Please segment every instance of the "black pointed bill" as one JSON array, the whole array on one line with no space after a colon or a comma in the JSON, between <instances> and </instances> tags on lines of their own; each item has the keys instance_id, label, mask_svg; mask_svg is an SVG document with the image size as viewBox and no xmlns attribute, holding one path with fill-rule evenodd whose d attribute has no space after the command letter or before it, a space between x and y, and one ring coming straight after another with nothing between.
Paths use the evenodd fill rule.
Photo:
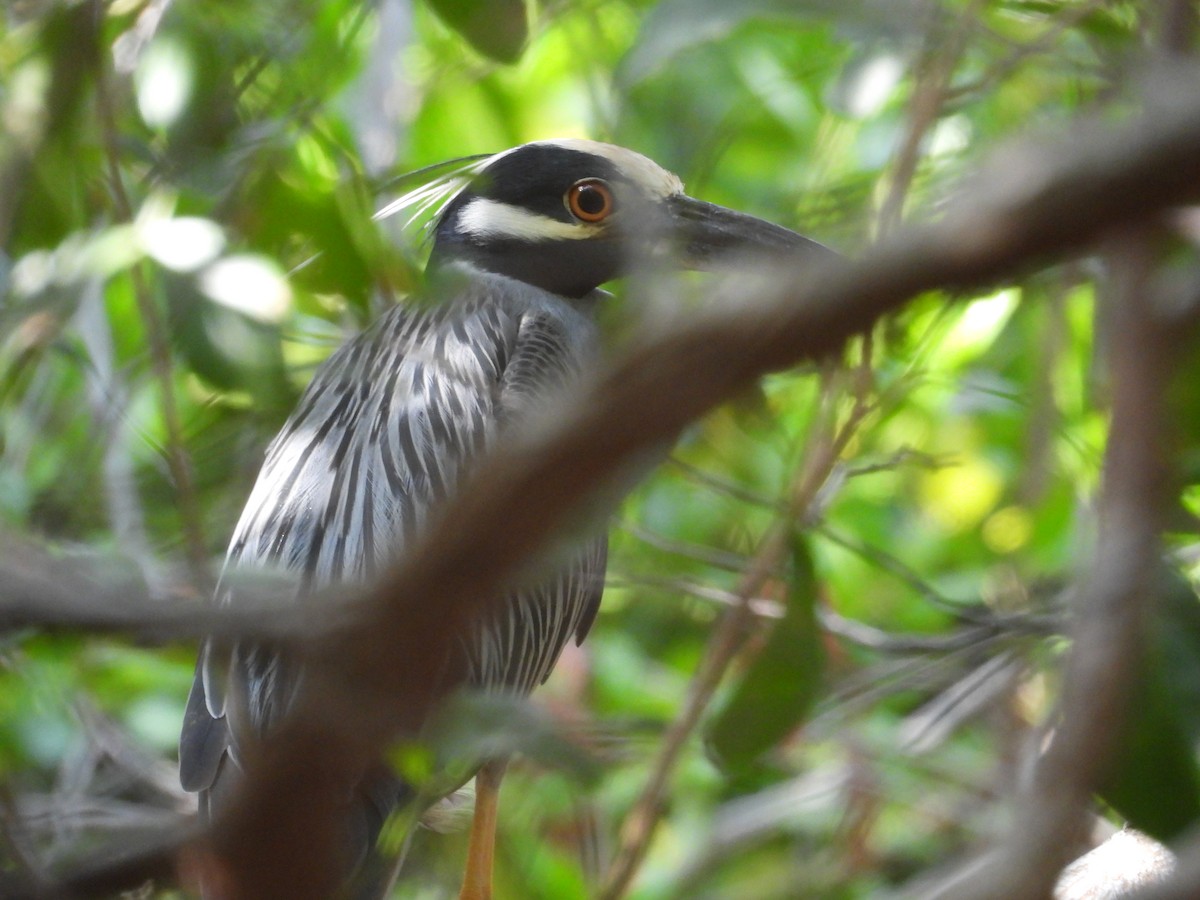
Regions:
<instances>
[{"instance_id":1,"label":"black pointed bill","mask_svg":"<svg viewBox=\"0 0 1200 900\"><path fill-rule=\"evenodd\" d=\"M689 268L703 270L711 269L740 255L770 253L789 255L802 252L819 257L834 258L836 253L818 242L776 224L717 205L679 194L666 200L677 245L682 254L681 262Z\"/></svg>"}]
</instances>

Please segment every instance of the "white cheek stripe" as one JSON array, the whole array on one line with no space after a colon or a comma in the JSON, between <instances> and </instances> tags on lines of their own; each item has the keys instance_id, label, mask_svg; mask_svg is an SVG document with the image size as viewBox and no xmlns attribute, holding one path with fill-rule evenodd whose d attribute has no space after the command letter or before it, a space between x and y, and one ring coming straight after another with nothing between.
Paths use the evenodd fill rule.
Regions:
<instances>
[{"instance_id":1,"label":"white cheek stripe","mask_svg":"<svg viewBox=\"0 0 1200 900\"><path fill-rule=\"evenodd\" d=\"M564 222L518 207L485 198L472 199L458 215L459 230L476 237L487 238L507 238L532 241L547 240L582 240L595 236L598 227Z\"/></svg>"}]
</instances>

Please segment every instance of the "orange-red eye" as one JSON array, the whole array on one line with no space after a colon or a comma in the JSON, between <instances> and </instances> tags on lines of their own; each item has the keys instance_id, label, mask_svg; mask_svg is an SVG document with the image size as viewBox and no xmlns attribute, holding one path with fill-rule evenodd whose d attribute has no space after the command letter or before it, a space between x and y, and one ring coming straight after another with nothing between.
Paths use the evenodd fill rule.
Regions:
<instances>
[{"instance_id":1,"label":"orange-red eye","mask_svg":"<svg viewBox=\"0 0 1200 900\"><path fill-rule=\"evenodd\" d=\"M567 192L564 199L569 212L581 221L589 223L598 223L610 216L614 210L614 199L610 188L603 180L592 178L577 181Z\"/></svg>"}]
</instances>

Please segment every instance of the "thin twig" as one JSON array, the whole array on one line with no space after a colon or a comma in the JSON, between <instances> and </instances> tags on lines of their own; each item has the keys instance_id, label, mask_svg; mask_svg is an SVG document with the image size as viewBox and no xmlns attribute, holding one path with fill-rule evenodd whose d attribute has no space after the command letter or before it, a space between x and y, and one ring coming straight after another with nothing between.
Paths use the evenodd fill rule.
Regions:
<instances>
[{"instance_id":1,"label":"thin twig","mask_svg":"<svg viewBox=\"0 0 1200 900\"><path fill-rule=\"evenodd\" d=\"M900 224L906 199L916 173L926 135L939 119L947 96L951 79L965 48L970 30L976 23L984 0L973 0L972 4L956 18L948 36L943 31L943 17L936 17L926 37L926 46L919 63L919 72L906 114L906 128L888 175L888 191L879 211L878 234L884 238Z\"/></svg>"},{"instance_id":2,"label":"thin twig","mask_svg":"<svg viewBox=\"0 0 1200 900\"><path fill-rule=\"evenodd\" d=\"M876 462L847 463L844 470L848 479L882 472L893 471L905 465L911 464L929 470L945 468L954 464L946 454L932 454L916 450L910 447L903 447L886 458Z\"/></svg>"},{"instance_id":3,"label":"thin twig","mask_svg":"<svg viewBox=\"0 0 1200 900\"><path fill-rule=\"evenodd\" d=\"M910 587L927 602L958 619L979 622L981 618L969 603L957 601L943 595L911 568L895 557L865 542L842 533L823 522L814 529L815 533L827 540L858 556L865 561L887 572Z\"/></svg>"},{"instance_id":4,"label":"thin twig","mask_svg":"<svg viewBox=\"0 0 1200 900\"><path fill-rule=\"evenodd\" d=\"M662 535L635 522L623 521L618 524L619 529L651 547L715 569L740 573L744 571L748 561L747 557L741 554Z\"/></svg>"},{"instance_id":5,"label":"thin twig","mask_svg":"<svg viewBox=\"0 0 1200 900\"><path fill-rule=\"evenodd\" d=\"M742 602L737 592L721 589L709 584L703 584L680 578L672 578L639 574L631 574L621 578L606 578L606 586L630 589L647 588L669 592L675 595L684 595L726 606L736 606ZM754 597L749 600L751 610L756 615L773 619L782 617L783 609L779 601L761 597Z\"/></svg>"},{"instance_id":6,"label":"thin twig","mask_svg":"<svg viewBox=\"0 0 1200 900\"><path fill-rule=\"evenodd\" d=\"M743 485L680 459L676 455L668 459L669 464L679 469L693 480L733 499L769 509L781 509L784 505L784 501L750 490Z\"/></svg>"},{"instance_id":7,"label":"thin twig","mask_svg":"<svg viewBox=\"0 0 1200 900\"><path fill-rule=\"evenodd\" d=\"M1024 451L1025 459L1016 493L1021 503L1030 506L1038 505L1045 495L1056 460L1054 442L1061 416L1056 389L1056 372L1068 340L1066 295L1078 277L1077 267L1067 266L1048 288L1043 321L1036 354L1034 358Z\"/></svg>"},{"instance_id":8,"label":"thin twig","mask_svg":"<svg viewBox=\"0 0 1200 900\"><path fill-rule=\"evenodd\" d=\"M146 332L153 371L159 387L161 410L166 436L165 456L178 499L186 552L199 593L206 596L211 592L207 546L203 532L201 511L192 473L192 466L183 437L183 429L175 395L173 362L164 324L145 275L144 263L137 262L129 270L134 295ZM97 109L110 185L117 219L126 223L133 222L133 208L125 189L120 164L121 158L108 61L103 58L97 61L95 76ZM96 0L93 4L97 17L104 17L104 3Z\"/></svg>"},{"instance_id":9,"label":"thin twig","mask_svg":"<svg viewBox=\"0 0 1200 900\"><path fill-rule=\"evenodd\" d=\"M1002 636L1010 632L1026 634L1031 633L1042 635L1054 632L1044 620L1025 621L1025 617L1013 617L1009 619L997 619L992 626L973 625L945 635L900 634L886 631L840 615L828 609L821 609L818 614L821 624L827 631L853 643L886 654L909 655L936 652L948 652L978 645L983 641Z\"/></svg>"},{"instance_id":10,"label":"thin twig","mask_svg":"<svg viewBox=\"0 0 1200 900\"><path fill-rule=\"evenodd\" d=\"M105 503L111 530L120 548L135 560L149 579L156 578L155 562L147 537L143 511L136 487L133 460L129 448L130 429L128 418L129 393L115 363L113 342L103 300L103 287L100 279L94 279L86 286L76 319L87 359L86 372L86 392L102 450L101 470L103 477Z\"/></svg>"}]
</instances>

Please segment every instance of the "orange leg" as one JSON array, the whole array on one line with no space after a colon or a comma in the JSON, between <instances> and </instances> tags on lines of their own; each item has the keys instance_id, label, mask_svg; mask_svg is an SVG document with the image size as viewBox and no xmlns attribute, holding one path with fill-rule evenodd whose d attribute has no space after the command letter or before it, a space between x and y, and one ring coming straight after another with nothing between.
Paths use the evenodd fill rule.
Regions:
<instances>
[{"instance_id":1,"label":"orange leg","mask_svg":"<svg viewBox=\"0 0 1200 900\"><path fill-rule=\"evenodd\" d=\"M470 835L466 871L459 900L492 900L492 875L499 789L508 762L507 758L489 761L478 772L475 779L476 790L474 816Z\"/></svg>"}]
</instances>

